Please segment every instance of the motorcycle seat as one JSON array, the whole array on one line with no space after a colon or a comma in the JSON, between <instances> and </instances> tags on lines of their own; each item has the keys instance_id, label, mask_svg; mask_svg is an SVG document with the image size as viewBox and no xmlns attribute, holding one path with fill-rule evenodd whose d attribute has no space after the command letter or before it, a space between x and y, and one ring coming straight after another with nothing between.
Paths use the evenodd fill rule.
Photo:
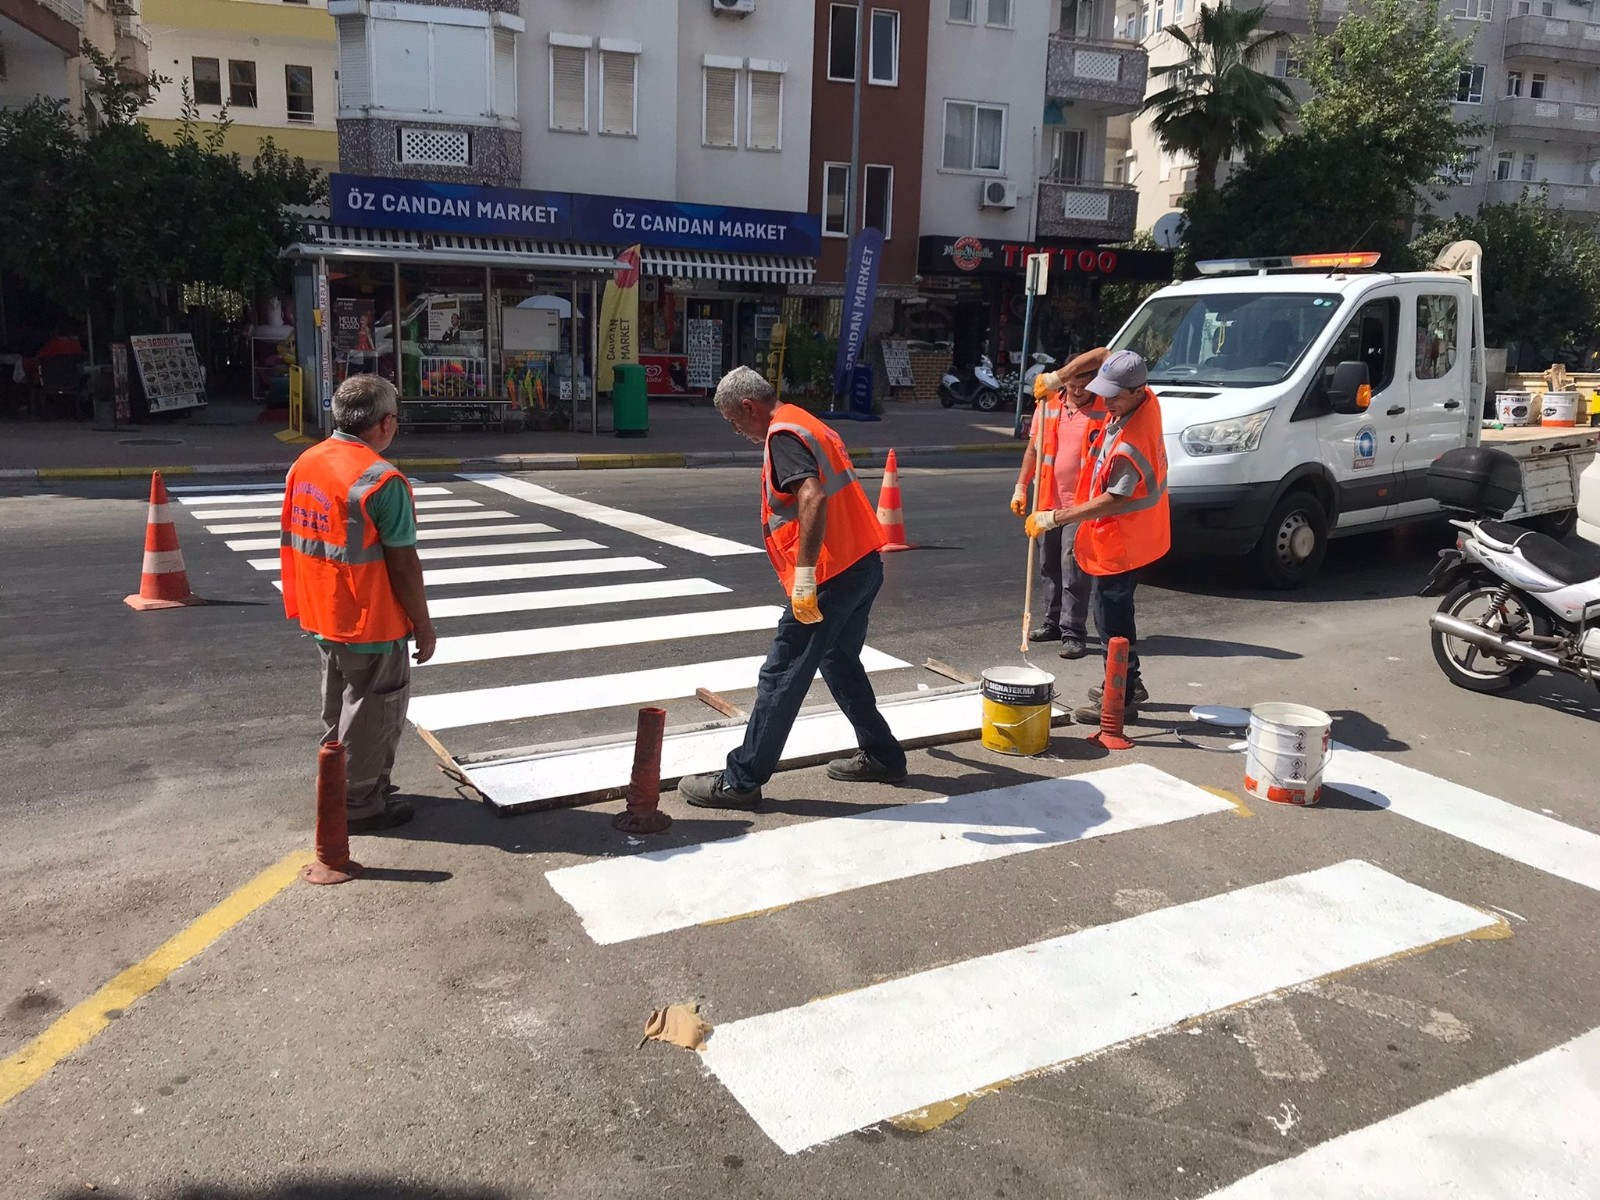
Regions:
<instances>
[{"instance_id":1,"label":"motorcycle seat","mask_svg":"<svg viewBox=\"0 0 1600 1200\"><path fill-rule=\"evenodd\" d=\"M1517 546L1522 539L1532 535L1533 531L1519 525L1498 521L1486 520L1478 523L1479 531L1498 546L1509 549Z\"/></svg>"},{"instance_id":2,"label":"motorcycle seat","mask_svg":"<svg viewBox=\"0 0 1600 1200\"><path fill-rule=\"evenodd\" d=\"M1565 584L1574 585L1600 579L1600 546L1584 545L1577 547L1570 547L1542 534L1529 533L1516 543L1516 548L1530 564Z\"/></svg>"}]
</instances>

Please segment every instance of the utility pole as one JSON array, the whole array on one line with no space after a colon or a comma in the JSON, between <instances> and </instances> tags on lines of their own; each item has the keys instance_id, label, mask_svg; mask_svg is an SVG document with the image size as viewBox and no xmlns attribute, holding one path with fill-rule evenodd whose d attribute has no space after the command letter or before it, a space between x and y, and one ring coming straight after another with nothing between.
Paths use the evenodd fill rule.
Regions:
<instances>
[{"instance_id":1,"label":"utility pole","mask_svg":"<svg viewBox=\"0 0 1600 1200\"><path fill-rule=\"evenodd\" d=\"M867 35L864 19L870 15L864 0L856 0L855 13L856 38L852 109L851 150L850 163L845 192L845 231L847 238L847 266L853 260L859 224L860 193L858 181L860 170L860 133L863 87L863 73ZM830 411L836 411L839 395L837 390L830 403Z\"/></svg>"}]
</instances>

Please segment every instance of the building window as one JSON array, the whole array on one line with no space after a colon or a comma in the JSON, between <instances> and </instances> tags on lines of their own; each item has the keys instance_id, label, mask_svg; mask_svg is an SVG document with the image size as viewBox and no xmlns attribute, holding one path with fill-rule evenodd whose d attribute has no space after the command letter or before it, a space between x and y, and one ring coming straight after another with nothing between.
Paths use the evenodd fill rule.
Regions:
<instances>
[{"instance_id":1,"label":"building window","mask_svg":"<svg viewBox=\"0 0 1600 1200\"><path fill-rule=\"evenodd\" d=\"M1165 5L1164 0L1157 0L1154 6L1153 25L1153 29L1158 32L1164 28L1166 23L1165 14Z\"/></svg>"},{"instance_id":2,"label":"building window","mask_svg":"<svg viewBox=\"0 0 1600 1200\"><path fill-rule=\"evenodd\" d=\"M1505 96L1508 98L1521 97L1523 88L1523 76L1521 71L1507 71Z\"/></svg>"},{"instance_id":3,"label":"building window","mask_svg":"<svg viewBox=\"0 0 1600 1200\"><path fill-rule=\"evenodd\" d=\"M600 54L600 82L601 96L600 133L621 136L635 136L637 132L636 90L637 80L637 54L603 50Z\"/></svg>"},{"instance_id":4,"label":"building window","mask_svg":"<svg viewBox=\"0 0 1600 1200\"><path fill-rule=\"evenodd\" d=\"M550 107L549 128L554 131L584 133L588 130L587 76L588 50L578 47L551 45L550 50Z\"/></svg>"},{"instance_id":5,"label":"building window","mask_svg":"<svg viewBox=\"0 0 1600 1200\"><path fill-rule=\"evenodd\" d=\"M1534 99L1542 99L1546 97L1547 91L1547 78L1545 74L1535 73L1530 76L1529 96Z\"/></svg>"},{"instance_id":6,"label":"building window","mask_svg":"<svg viewBox=\"0 0 1600 1200\"><path fill-rule=\"evenodd\" d=\"M1013 0L987 0L986 25L1010 28L1013 23L1013 15L1012 10Z\"/></svg>"},{"instance_id":7,"label":"building window","mask_svg":"<svg viewBox=\"0 0 1600 1200\"><path fill-rule=\"evenodd\" d=\"M1094 35L1094 0L1061 0L1058 23L1059 32L1063 35L1079 39L1091 39Z\"/></svg>"},{"instance_id":8,"label":"building window","mask_svg":"<svg viewBox=\"0 0 1600 1200\"><path fill-rule=\"evenodd\" d=\"M1540 15L1550 17L1554 15L1555 9L1554 0L1519 0L1518 7L1518 15L1525 16L1533 14L1536 8Z\"/></svg>"},{"instance_id":9,"label":"building window","mask_svg":"<svg viewBox=\"0 0 1600 1200\"><path fill-rule=\"evenodd\" d=\"M1512 178L1515 159L1514 152L1505 151L1498 153L1494 178L1498 181L1506 181Z\"/></svg>"},{"instance_id":10,"label":"building window","mask_svg":"<svg viewBox=\"0 0 1600 1200\"><path fill-rule=\"evenodd\" d=\"M978 0L950 0L949 7L949 20L953 22L969 24L975 23L975 5Z\"/></svg>"},{"instance_id":11,"label":"building window","mask_svg":"<svg viewBox=\"0 0 1600 1200\"><path fill-rule=\"evenodd\" d=\"M752 69L749 76L747 148L754 150L773 151L781 150L783 74Z\"/></svg>"},{"instance_id":12,"label":"building window","mask_svg":"<svg viewBox=\"0 0 1600 1200\"><path fill-rule=\"evenodd\" d=\"M1474 184L1481 149L1473 146L1457 161L1439 170L1437 178L1446 183L1465 186Z\"/></svg>"},{"instance_id":13,"label":"building window","mask_svg":"<svg viewBox=\"0 0 1600 1200\"><path fill-rule=\"evenodd\" d=\"M1006 111L1003 107L958 101L945 101L943 167L948 170L996 173L1003 171Z\"/></svg>"},{"instance_id":14,"label":"building window","mask_svg":"<svg viewBox=\"0 0 1600 1200\"><path fill-rule=\"evenodd\" d=\"M1456 103L1481 104L1483 98L1484 80L1486 69L1483 64L1475 64L1469 68L1462 70L1459 76Z\"/></svg>"},{"instance_id":15,"label":"building window","mask_svg":"<svg viewBox=\"0 0 1600 1200\"><path fill-rule=\"evenodd\" d=\"M892 233L893 166L868 164L864 167L862 210L862 228L878 228L887 240Z\"/></svg>"},{"instance_id":16,"label":"building window","mask_svg":"<svg viewBox=\"0 0 1600 1200\"><path fill-rule=\"evenodd\" d=\"M229 102L232 107L253 108L257 106L256 67L254 61L238 60L229 60Z\"/></svg>"},{"instance_id":17,"label":"building window","mask_svg":"<svg viewBox=\"0 0 1600 1200\"><path fill-rule=\"evenodd\" d=\"M1185 11L1185 0L1175 0L1173 14L1175 22L1181 21Z\"/></svg>"},{"instance_id":18,"label":"building window","mask_svg":"<svg viewBox=\"0 0 1600 1200\"><path fill-rule=\"evenodd\" d=\"M737 104L739 71L730 68L704 67L703 123L703 145L710 147L738 148L738 123Z\"/></svg>"},{"instance_id":19,"label":"building window","mask_svg":"<svg viewBox=\"0 0 1600 1200\"><path fill-rule=\"evenodd\" d=\"M1526 182L1531 182L1535 180L1537 165L1537 153L1529 152L1523 155L1521 164L1520 179Z\"/></svg>"},{"instance_id":20,"label":"building window","mask_svg":"<svg viewBox=\"0 0 1600 1200\"><path fill-rule=\"evenodd\" d=\"M312 122L314 118L313 73L311 66L295 65L285 65L285 77L288 120L292 122Z\"/></svg>"},{"instance_id":21,"label":"building window","mask_svg":"<svg viewBox=\"0 0 1600 1200\"><path fill-rule=\"evenodd\" d=\"M857 51L857 8L853 5L830 3L829 44L827 78L833 81L854 82L856 75Z\"/></svg>"},{"instance_id":22,"label":"building window","mask_svg":"<svg viewBox=\"0 0 1600 1200\"><path fill-rule=\"evenodd\" d=\"M1458 18L1479 21L1489 21L1492 17L1492 0L1459 0L1454 9L1454 15Z\"/></svg>"},{"instance_id":23,"label":"building window","mask_svg":"<svg viewBox=\"0 0 1600 1200\"><path fill-rule=\"evenodd\" d=\"M1084 148L1084 134L1082 130L1067 128L1056 128L1053 134L1050 146L1049 178L1059 182L1079 182L1083 174Z\"/></svg>"},{"instance_id":24,"label":"building window","mask_svg":"<svg viewBox=\"0 0 1600 1200\"><path fill-rule=\"evenodd\" d=\"M1139 31L1138 35L1141 40L1149 35L1151 31L1151 7L1147 4L1142 7L1140 18Z\"/></svg>"},{"instance_id":25,"label":"building window","mask_svg":"<svg viewBox=\"0 0 1600 1200\"><path fill-rule=\"evenodd\" d=\"M842 237L847 236L848 188L850 168L848 163L826 162L824 165L822 227L825 236Z\"/></svg>"},{"instance_id":26,"label":"building window","mask_svg":"<svg viewBox=\"0 0 1600 1200\"><path fill-rule=\"evenodd\" d=\"M894 86L898 85L899 45L899 25L900 15L898 11L874 9L871 14L871 32L869 78L871 84Z\"/></svg>"},{"instance_id":27,"label":"building window","mask_svg":"<svg viewBox=\"0 0 1600 1200\"><path fill-rule=\"evenodd\" d=\"M197 104L216 105L222 104L220 61L215 58L201 58L197 57L192 59L192 76L193 98Z\"/></svg>"}]
</instances>

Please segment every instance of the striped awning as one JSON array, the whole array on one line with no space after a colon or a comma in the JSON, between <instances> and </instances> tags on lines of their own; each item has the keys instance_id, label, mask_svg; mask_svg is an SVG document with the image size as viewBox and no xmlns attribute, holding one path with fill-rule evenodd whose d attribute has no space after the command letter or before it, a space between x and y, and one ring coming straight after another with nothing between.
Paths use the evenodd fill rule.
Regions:
<instances>
[{"instance_id":1,"label":"striped awning","mask_svg":"<svg viewBox=\"0 0 1600 1200\"><path fill-rule=\"evenodd\" d=\"M322 258L337 260L372 259L422 263L495 266L535 269L557 268L609 272L617 267L615 249L593 244L536 241L518 238L343 227L321 222L307 222L305 240L287 247L283 253L288 257L309 259Z\"/></svg>"},{"instance_id":2,"label":"striped awning","mask_svg":"<svg viewBox=\"0 0 1600 1200\"><path fill-rule=\"evenodd\" d=\"M809 284L814 280L816 266L815 260L802 257L724 253L688 250L668 250L647 248L642 251L642 267L644 274L680 278L703 279L750 283Z\"/></svg>"}]
</instances>

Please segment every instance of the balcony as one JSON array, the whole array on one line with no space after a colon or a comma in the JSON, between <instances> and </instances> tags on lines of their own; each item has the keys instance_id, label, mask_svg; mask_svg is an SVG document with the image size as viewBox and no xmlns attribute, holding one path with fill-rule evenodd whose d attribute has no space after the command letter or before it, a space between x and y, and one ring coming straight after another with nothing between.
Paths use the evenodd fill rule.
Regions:
<instances>
[{"instance_id":1,"label":"balcony","mask_svg":"<svg viewBox=\"0 0 1600 1200\"><path fill-rule=\"evenodd\" d=\"M1148 56L1142 48L1132 43L1086 41L1054 35L1049 40L1046 85L1046 99L1095 108L1106 114L1136 111L1143 104L1148 70Z\"/></svg>"},{"instance_id":2,"label":"balcony","mask_svg":"<svg viewBox=\"0 0 1600 1200\"><path fill-rule=\"evenodd\" d=\"M118 72L125 82L140 82L148 80L150 76L149 56L152 44L152 37L137 15L120 14L115 17L116 45L115 55L118 61Z\"/></svg>"},{"instance_id":3,"label":"balcony","mask_svg":"<svg viewBox=\"0 0 1600 1200\"><path fill-rule=\"evenodd\" d=\"M1132 237L1136 225L1138 201L1137 191L1132 186L1089 181L1071 182L1047 179L1039 181L1037 230L1040 236L1093 239L1104 242L1122 242Z\"/></svg>"},{"instance_id":4,"label":"balcony","mask_svg":"<svg viewBox=\"0 0 1600 1200\"><path fill-rule=\"evenodd\" d=\"M1600 141L1600 105L1519 97L1499 100L1495 122L1499 134L1510 139L1523 139L1570 145L1588 145Z\"/></svg>"},{"instance_id":5,"label":"balcony","mask_svg":"<svg viewBox=\"0 0 1600 1200\"><path fill-rule=\"evenodd\" d=\"M20 0L4 6L4 16L23 29L53 46L71 58L80 52L84 16L82 0Z\"/></svg>"},{"instance_id":6,"label":"balcony","mask_svg":"<svg viewBox=\"0 0 1600 1200\"><path fill-rule=\"evenodd\" d=\"M1580 21L1563 20L1537 15L1512 17L1507 23L1504 58L1508 61L1521 58L1538 59L1593 66L1600 65L1600 24Z\"/></svg>"},{"instance_id":7,"label":"balcony","mask_svg":"<svg viewBox=\"0 0 1600 1200\"><path fill-rule=\"evenodd\" d=\"M1509 204L1518 202L1526 190L1536 197L1542 193L1547 206L1575 216L1588 217L1600 215L1600 186L1584 184L1578 185L1529 182L1518 180L1491 180L1487 188L1486 201L1493 204Z\"/></svg>"}]
</instances>

